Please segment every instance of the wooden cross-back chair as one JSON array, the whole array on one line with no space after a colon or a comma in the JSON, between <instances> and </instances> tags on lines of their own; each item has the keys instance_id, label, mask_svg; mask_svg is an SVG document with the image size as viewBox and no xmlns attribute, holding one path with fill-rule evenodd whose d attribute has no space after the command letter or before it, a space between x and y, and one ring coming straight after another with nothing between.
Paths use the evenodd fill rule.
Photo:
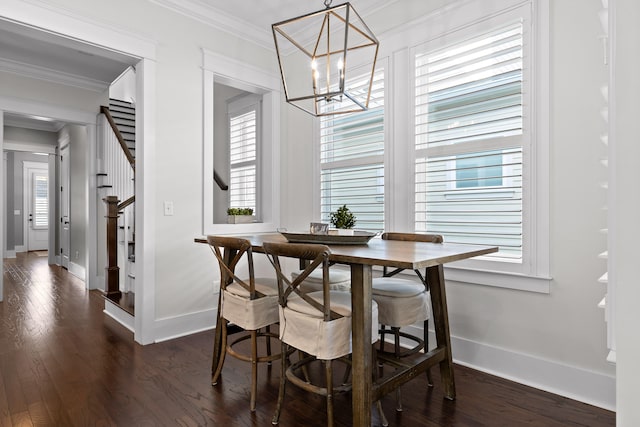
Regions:
<instances>
[{"instance_id":1,"label":"wooden cross-back chair","mask_svg":"<svg viewBox=\"0 0 640 427\"><path fill-rule=\"evenodd\" d=\"M252 247L248 240L234 237L220 236L208 236L207 240L218 262L220 273L220 294L221 302L218 320L224 323L220 327L221 333L214 344L214 363L212 367L212 385L216 385L221 374L226 353L241 360L251 363L251 377L250 408L253 412L256 407L257 383L257 363L269 363L281 357L280 353L271 354L271 339L277 339L278 335L270 331L270 325L279 322L277 282L275 278L255 278ZM228 343L228 322L249 332ZM249 278L243 279L237 276L236 269L243 259L246 260ZM233 349L235 345L248 339L251 341L250 355ZM258 337L265 337L266 355L258 355ZM215 356L219 350L219 358Z\"/></svg>"},{"instance_id":2,"label":"wooden cross-back chair","mask_svg":"<svg viewBox=\"0 0 640 427\"><path fill-rule=\"evenodd\" d=\"M425 278L426 274L417 269L413 270L419 279L420 283L410 279L394 277L399 273L405 270L400 268L391 270L384 266L383 277L372 279L372 298L377 302L379 309L380 333L380 350L384 352L385 334L392 333L394 340L392 355L399 358L408 356L421 350L428 351L428 322L430 314L430 301L429 286ZM437 243L443 243L443 236L435 234L422 234L387 232L382 235L383 240L392 240ZM423 322L423 336L420 337L401 331L402 327L408 326L421 321ZM416 345L404 351L401 346L401 337L411 341ZM397 388L397 410L402 411L400 388ZM430 371L427 369L428 384L432 385Z\"/></svg>"},{"instance_id":3,"label":"wooden cross-back chair","mask_svg":"<svg viewBox=\"0 0 640 427\"><path fill-rule=\"evenodd\" d=\"M308 355L290 365L287 356L282 359L282 372L277 407L272 422L277 425L284 400L286 383L290 382L304 390L321 395L326 397L327 417L327 426L333 426L333 395L350 390L351 384L344 382L336 387L333 377L333 361L351 354L351 294L347 292L330 289L329 276L329 257L331 252L328 246L315 244L270 243L265 242L263 247L274 267L278 278L280 329L280 337L282 344L282 354L288 354L288 347L293 347ZM324 386L313 384L305 373L304 368L315 360L322 360L324 364ZM294 258L308 262L306 268L292 279L287 276L281 263L281 257ZM315 271L321 271L322 290L307 292L300 285ZM377 304L372 300L372 328L377 327ZM378 401L383 426L387 424ZM377 337L373 336L372 344L377 341ZM305 374L302 378L299 372Z\"/></svg>"}]
</instances>

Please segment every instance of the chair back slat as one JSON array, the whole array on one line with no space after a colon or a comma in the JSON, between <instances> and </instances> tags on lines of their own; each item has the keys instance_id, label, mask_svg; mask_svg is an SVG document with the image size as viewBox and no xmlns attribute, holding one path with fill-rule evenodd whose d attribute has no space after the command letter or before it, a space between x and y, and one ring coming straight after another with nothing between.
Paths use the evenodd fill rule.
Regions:
<instances>
[{"instance_id":1,"label":"chair back slat","mask_svg":"<svg viewBox=\"0 0 640 427\"><path fill-rule=\"evenodd\" d=\"M395 232L386 232L382 234L382 239L387 240L410 241L418 242L439 243L443 243L443 239L442 235L434 234L405 233Z\"/></svg>"},{"instance_id":2,"label":"chair back slat","mask_svg":"<svg viewBox=\"0 0 640 427\"><path fill-rule=\"evenodd\" d=\"M221 274L221 288L224 290L230 284L235 282L249 292L249 297L251 300L265 296L255 289L255 279L252 249L251 243L246 239L224 236L210 236L207 236L208 243L218 262ZM236 267L244 255L247 259L249 275L249 283L237 276L235 272Z\"/></svg>"},{"instance_id":3,"label":"chair back slat","mask_svg":"<svg viewBox=\"0 0 640 427\"><path fill-rule=\"evenodd\" d=\"M264 242L263 247L267 256L276 270L281 307L286 307L289 297L294 293L300 297L311 306L322 312L325 321L334 320L343 317L343 316L331 310L329 286L329 257L331 253L330 249L326 245L297 243L286 243ZM323 302L322 304L307 295L300 286L303 281L314 271L321 267L323 271ZM291 280L282 270L280 261L280 257L296 258L302 260L309 261L306 267L295 279Z\"/></svg>"},{"instance_id":4,"label":"chair back slat","mask_svg":"<svg viewBox=\"0 0 640 427\"><path fill-rule=\"evenodd\" d=\"M382 234L382 239L387 240L422 242L433 243L443 243L443 239L442 235L434 234L405 233L395 232L386 232ZM383 269L383 277L391 277L405 270L399 268L389 272L385 266ZM428 291L429 287L425 277L420 270L414 268L414 271L425 287Z\"/></svg>"}]
</instances>

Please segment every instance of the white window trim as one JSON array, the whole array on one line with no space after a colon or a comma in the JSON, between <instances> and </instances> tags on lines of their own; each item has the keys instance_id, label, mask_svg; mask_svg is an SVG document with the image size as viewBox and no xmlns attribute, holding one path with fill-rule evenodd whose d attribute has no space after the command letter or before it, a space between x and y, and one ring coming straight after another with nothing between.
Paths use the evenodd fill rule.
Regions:
<instances>
[{"instance_id":1,"label":"white window trim","mask_svg":"<svg viewBox=\"0 0 640 427\"><path fill-rule=\"evenodd\" d=\"M380 35L381 47L379 58L389 57L385 69L385 121L386 143L385 156L385 218L386 230L412 232L414 223L413 210L405 208L414 206L414 194L412 190L415 164L415 146L413 136L414 105L412 96L413 48L433 39L451 36L457 31L481 22L489 22L494 18L522 7L531 7L531 25L524 30L531 32L530 49L525 54L534 55L534 69L528 74L532 105L529 112L531 118L523 125L530 126L530 149L524 153L524 171L526 175L535 178L527 182L523 230L523 245L527 245L528 255L523 264L511 265L507 262L488 262L480 258L450 264L445 268L447 280L549 294L551 279L550 275L549 164L550 121L549 116L549 0L504 0L490 3L480 0L461 0L405 26L402 30ZM314 164L317 169L314 174L314 212L319 213L320 160L317 140L314 146ZM319 125L314 122L314 137L319 139Z\"/></svg>"},{"instance_id":2,"label":"white window trim","mask_svg":"<svg viewBox=\"0 0 640 427\"><path fill-rule=\"evenodd\" d=\"M280 217L280 155L279 151L280 131L280 82L279 77L252 65L203 49L203 227L203 234L226 234L253 233L274 231L279 227ZM259 191L262 202L262 222L243 224L214 224L213 193L215 183L213 179L214 155L214 82L239 88L249 92L261 94L263 99L262 118L261 177Z\"/></svg>"}]
</instances>

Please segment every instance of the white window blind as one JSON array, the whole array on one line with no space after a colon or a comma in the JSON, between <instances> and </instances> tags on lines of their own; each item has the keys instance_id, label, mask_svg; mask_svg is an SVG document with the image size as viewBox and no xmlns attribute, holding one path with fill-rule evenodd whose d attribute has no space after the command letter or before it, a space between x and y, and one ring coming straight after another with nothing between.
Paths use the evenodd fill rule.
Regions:
<instances>
[{"instance_id":1,"label":"white window blind","mask_svg":"<svg viewBox=\"0 0 640 427\"><path fill-rule=\"evenodd\" d=\"M321 217L323 222L329 222L330 213L345 204L356 216L356 228L362 230L379 231L384 229L384 75L383 69L377 69L374 78L369 107L365 112L324 116L320 118L321 200ZM367 78L365 74L352 90L366 91ZM342 107L339 101L326 108L338 109Z\"/></svg>"},{"instance_id":2,"label":"white window blind","mask_svg":"<svg viewBox=\"0 0 640 427\"><path fill-rule=\"evenodd\" d=\"M44 229L48 228L48 177L44 174L34 173L33 180L33 204L34 208L33 223L33 229Z\"/></svg>"},{"instance_id":3,"label":"white window blind","mask_svg":"<svg viewBox=\"0 0 640 427\"><path fill-rule=\"evenodd\" d=\"M229 118L230 140L230 161L229 206L237 208L252 208L256 215L256 192L257 184L256 180L257 172L257 130L258 122L256 109L251 107L250 111L237 114L230 113Z\"/></svg>"},{"instance_id":4,"label":"white window blind","mask_svg":"<svg viewBox=\"0 0 640 427\"><path fill-rule=\"evenodd\" d=\"M442 49L417 53L415 57L415 134L416 164L415 231L443 234L445 241L472 244L499 245L500 251L492 258L518 261L522 260L523 82L523 25L519 22Z\"/></svg>"}]
</instances>

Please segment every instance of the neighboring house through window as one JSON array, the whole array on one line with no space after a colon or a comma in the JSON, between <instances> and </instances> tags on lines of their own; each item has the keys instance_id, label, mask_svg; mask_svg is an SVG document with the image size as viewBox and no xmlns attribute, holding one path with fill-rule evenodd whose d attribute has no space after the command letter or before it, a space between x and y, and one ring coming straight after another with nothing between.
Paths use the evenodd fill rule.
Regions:
<instances>
[{"instance_id":1,"label":"neighboring house through window","mask_svg":"<svg viewBox=\"0 0 640 427\"><path fill-rule=\"evenodd\" d=\"M329 223L330 213L345 205L356 215L356 228L361 230L380 231L384 229L384 149L385 142L384 133L384 72L382 67L378 67L374 75L372 91L368 110L360 113L338 114L320 117L320 160L321 168L320 177L321 217L323 222ZM370 73L357 81L350 92L366 91ZM324 113L329 109L341 110L342 105L337 101L325 107Z\"/></svg>"},{"instance_id":2,"label":"neighboring house through window","mask_svg":"<svg viewBox=\"0 0 640 427\"><path fill-rule=\"evenodd\" d=\"M415 90L416 196L415 203L417 231L442 234L447 242L492 245L498 245L501 251L492 257L522 260L522 152L524 143L523 120L523 23L519 21L440 49L428 50L415 54Z\"/></svg>"}]
</instances>

